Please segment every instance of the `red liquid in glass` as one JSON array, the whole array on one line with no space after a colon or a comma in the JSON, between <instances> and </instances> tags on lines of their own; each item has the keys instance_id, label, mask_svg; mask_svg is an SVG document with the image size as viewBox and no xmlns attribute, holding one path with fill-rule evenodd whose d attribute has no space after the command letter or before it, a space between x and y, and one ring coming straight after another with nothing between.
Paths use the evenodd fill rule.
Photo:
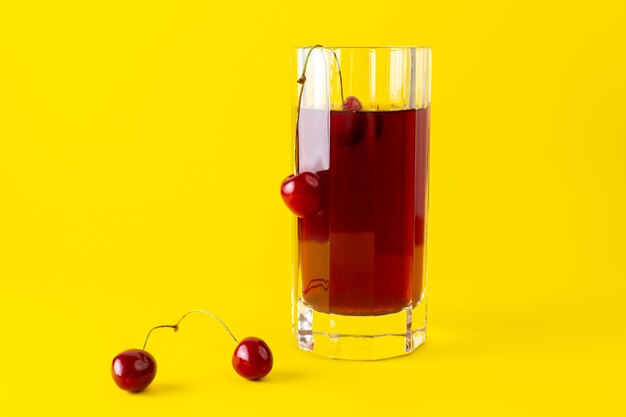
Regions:
<instances>
[{"instance_id":1,"label":"red liquid in glass","mask_svg":"<svg viewBox=\"0 0 626 417\"><path fill-rule=\"evenodd\" d=\"M427 176L429 132L429 108L417 110L387 111L325 111L302 109L300 117L299 140L299 171L313 171L321 178L324 195L321 210L315 215L298 219L299 258L304 301L318 311L347 315L379 315L397 312L406 307L415 306L420 300L423 292L425 219L427 199Z\"/></svg>"}]
</instances>

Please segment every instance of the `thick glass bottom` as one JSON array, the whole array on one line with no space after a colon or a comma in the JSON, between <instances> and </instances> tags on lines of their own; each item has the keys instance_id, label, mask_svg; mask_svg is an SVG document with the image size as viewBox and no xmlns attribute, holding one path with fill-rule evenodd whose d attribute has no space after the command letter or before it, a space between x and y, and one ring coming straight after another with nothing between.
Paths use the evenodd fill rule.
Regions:
<instances>
[{"instance_id":1,"label":"thick glass bottom","mask_svg":"<svg viewBox=\"0 0 626 417\"><path fill-rule=\"evenodd\" d=\"M376 360L398 356L410 353L424 342L426 334L426 300L422 299L416 307L407 307L396 313L384 315L370 316L350 316L326 313L317 311L305 303L302 299L298 299L296 310L297 321L295 322L294 331L300 348L325 357L353 360Z\"/></svg>"}]
</instances>

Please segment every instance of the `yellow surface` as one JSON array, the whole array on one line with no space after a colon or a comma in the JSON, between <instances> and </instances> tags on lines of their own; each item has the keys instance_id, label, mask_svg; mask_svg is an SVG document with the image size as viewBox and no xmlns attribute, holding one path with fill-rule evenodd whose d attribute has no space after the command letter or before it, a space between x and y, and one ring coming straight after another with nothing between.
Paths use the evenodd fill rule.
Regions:
<instances>
[{"instance_id":1,"label":"yellow surface","mask_svg":"<svg viewBox=\"0 0 626 417\"><path fill-rule=\"evenodd\" d=\"M624 2L458 2L262 2L82 1L33 2L4 0L0 8L0 416L216 416L252 412L256 415L404 415L435 416L624 415L626 386L626 9ZM423 44L433 47L432 158L429 276L430 281L429 340L412 356L373 363L322 360L297 350L290 336L290 216L280 200L277 187L290 168L291 46L314 44ZM248 383L230 369L232 342L219 326L202 316L189 317L177 335L166 330L154 335L150 348L160 364L157 379L144 395L129 395L117 389L109 376L110 360L120 350L140 346L149 326L171 322L191 308L208 308L222 317L240 337L254 334L267 340L275 353L275 371L262 383Z\"/></svg>"}]
</instances>

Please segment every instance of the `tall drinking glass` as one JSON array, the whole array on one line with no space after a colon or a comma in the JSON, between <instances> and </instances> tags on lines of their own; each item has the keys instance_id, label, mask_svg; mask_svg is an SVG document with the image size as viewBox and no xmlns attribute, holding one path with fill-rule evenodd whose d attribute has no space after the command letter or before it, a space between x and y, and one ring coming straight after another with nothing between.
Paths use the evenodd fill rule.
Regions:
<instances>
[{"instance_id":1,"label":"tall drinking glass","mask_svg":"<svg viewBox=\"0 0 626 417\"><path fill-rule=\"evenodd\" d=\"M281 190L286 204L297 214L294 225L293 317L294 332L300 348L329 357L348 359L378 359L410 353L426 339L426 227L428 199L428 174L431 56L430 48L404 47L312 47L297 48L295 61L297 69L293 119L294 143L294 174L284 181Z\"/></svg>"}]
</instances>

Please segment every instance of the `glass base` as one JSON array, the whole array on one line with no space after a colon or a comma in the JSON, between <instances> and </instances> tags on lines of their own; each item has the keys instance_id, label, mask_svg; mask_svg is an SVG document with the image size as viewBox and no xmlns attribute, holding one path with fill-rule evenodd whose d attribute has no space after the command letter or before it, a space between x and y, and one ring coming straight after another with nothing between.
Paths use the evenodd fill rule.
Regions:
<instances>
[{"instance_id":1,"label":"glass base","mask_svg":"<svg viewBox=\"0 0 626 417\"><path fill-rule=\"evenodd\" d=\"M376 316L347 316L316 311L301 299L297 300L297 320L294 330L300 348L325 357L352 360L376 360L398 356L410 353L425 341L426 331L426 303L424 298L416 307L408 307L396 313Z\"/></svg>"}]
</instances>

